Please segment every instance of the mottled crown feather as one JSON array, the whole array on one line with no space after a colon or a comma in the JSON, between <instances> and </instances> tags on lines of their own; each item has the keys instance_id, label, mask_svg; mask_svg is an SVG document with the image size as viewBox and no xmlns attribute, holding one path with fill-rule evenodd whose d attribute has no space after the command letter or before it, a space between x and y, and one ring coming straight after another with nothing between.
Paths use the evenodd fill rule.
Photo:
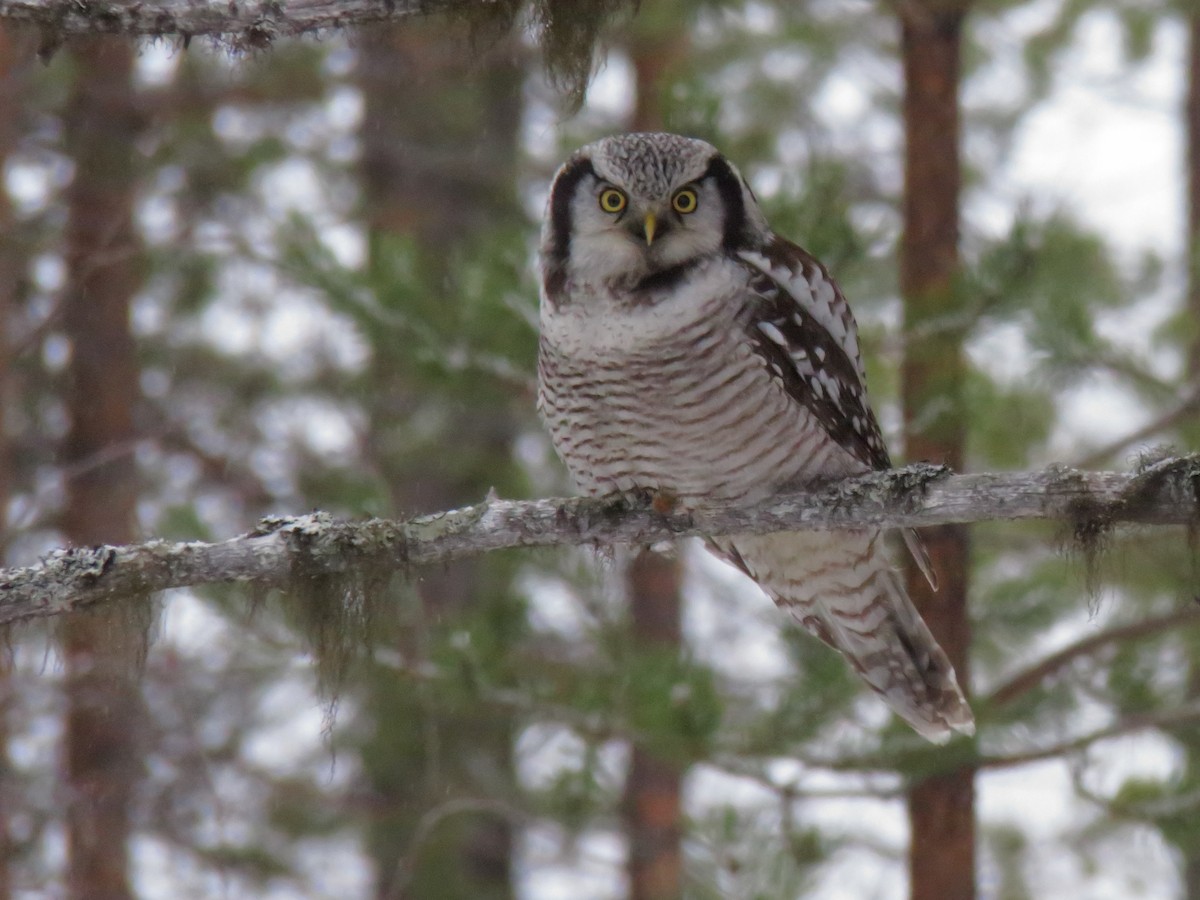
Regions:
<instances>
[{"instance_id":1,"label":"mottled crown feather","mask_svg":"<svg viewBox=\"0 0 1200 900\"><path fill-rule=\"evenodd\" d=\"M712 159L721 155L716 148L704 141L669 133L629 133L607 137L581 148L577 155L589 157L597 174L602 178L625 187L633 194L646 197L663 195L676 186L697 179L703 175Z\"/></svg>"}]
</instances>

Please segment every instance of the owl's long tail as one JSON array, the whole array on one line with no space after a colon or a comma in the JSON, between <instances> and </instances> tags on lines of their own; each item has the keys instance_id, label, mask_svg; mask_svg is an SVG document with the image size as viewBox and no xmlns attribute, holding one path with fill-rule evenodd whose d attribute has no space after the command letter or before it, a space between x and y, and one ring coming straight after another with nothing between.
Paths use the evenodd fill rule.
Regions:
<instances>
[{"instance_id":1,"label":"owl's long tail","mask_svg":"<svg viewBox=\"0 0 1200 900\"><path fill-rule=\"evenodd\" d=\"M710 548L743 570L809 631L842 653L873 690L921 735L939 744L949 740L953 729L968 735L974 733L974 719L949 661L918 612L887 557L880 531L800 532L726 538L711 541Z\"/></svg>"}]
</instances>

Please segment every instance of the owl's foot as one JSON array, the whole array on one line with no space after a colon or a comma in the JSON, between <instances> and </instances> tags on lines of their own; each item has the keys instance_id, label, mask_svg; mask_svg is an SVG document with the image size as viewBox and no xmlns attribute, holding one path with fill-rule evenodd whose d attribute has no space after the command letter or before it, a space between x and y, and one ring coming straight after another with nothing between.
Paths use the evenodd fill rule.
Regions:
<instances>
[{"instance_id":1,"label":"owl's foot","mask_svg":"<svg viewBox=\"0 0 1200 900\"><path fill-rule=\"evenodd\" d=\"M679 497L671 491L665 490L653 490L650 496L650 506L653 511L659 515L666 517L679 510Z\"/></svg>"}]
</instances>

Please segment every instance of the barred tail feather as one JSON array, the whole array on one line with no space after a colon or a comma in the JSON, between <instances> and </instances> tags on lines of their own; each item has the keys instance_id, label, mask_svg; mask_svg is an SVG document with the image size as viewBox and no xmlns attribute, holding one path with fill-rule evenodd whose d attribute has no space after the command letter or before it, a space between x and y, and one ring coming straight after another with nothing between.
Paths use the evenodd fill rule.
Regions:
<instances>
[{"instance_id":1,"label":"barred tail feather","mask_svg":"<svg viewBox=\"0 0 1200 900\"><path fill-rule=\"evenodd\" d=\"M925 545L920 536L914 529L906 528L900 530L904 542L913 560L925 578L931 589L936 592L939 586L937 576Z\"/></svg>"},{"instance_id":2,"label":"barred tail feather","mask_svg":"<svg viewBox=\"0 0 1200 900\"><path fill-rule=\"evenodd\" d=\"M848 532L842 531L743 536L710 542L713 550L745 571L778 603L809 631L842 653L872 689L922 736L939 744L949 740L953 730L972 735L975 721L949 661L921 617L887 558L880 531Z\"/></svg>"}]
</instances>

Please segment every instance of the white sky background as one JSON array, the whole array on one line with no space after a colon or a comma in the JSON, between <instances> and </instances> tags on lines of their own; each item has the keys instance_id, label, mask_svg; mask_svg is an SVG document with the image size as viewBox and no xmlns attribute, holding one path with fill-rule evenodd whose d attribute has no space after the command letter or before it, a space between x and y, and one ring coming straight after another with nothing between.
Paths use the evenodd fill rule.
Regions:
<instances>
[{"instance_id":1,"label":"white sky background","mask_svg":"<svg viewBox=\"0 0 1200 900\"><path fill-rule=\"evenodd\" d=\"M1160 27L1151 60L1131 72L1122 59L1120 33L1111 18L1095 14L1084 21L1074 48L1060 57L1053 95L1023 120L1011 155L992 170L987 195L968 197L964 211L968 231L989 232L1004 230L1017 203L1034 195L1045 208L1065 208L1104 233L1131 266L1149 248L1173 263L1181 257L1184 198L1181 117L1184 63L1184 30L1172 24ZM984 822L1015 822L1031 839L1029 855L1039 896L1165 899L1179 895L1176 867L1155 833L1130 831L1131 842L1097 859L1094 871L1085 871L1074 855L1060 853L1059 834L1088 813L1073 797L1068 773L1061 763L1047 763L979 777L979 812ZM811 896L820 900L898 900L907 894L902 868L906 824L901 803L827 802L806 806L802 813L835 829L869 830L900 856L889 863L875 853L859 852L836 858ZM582 841L578 858L564 866L555 861L562 837L549 828L535 828L523 837L520 874L522 900L615 900L624 894L620 876L623 849L612 833L598 832ZM1145 414L1103 384L1073 392L1062 429L1074 440L1086 433L1099 442L1132 430ZM1160 294L1104 320L1102 331L1145 347L1149 333L1177 301L1180 278L1175 265ZM324 872L328 896L367 896L369 873L353 846L313 847L314 872ZM1114 772L1168 770L1174 761L1162 740L1135 737L1113 742L1099 752ZM738 648L767 673L778 654L772 630L753 617L774 614L760 594L742 592L749 614L737 636ZM762 798L747 785L701 770L689 778L689 810L696 815L712 802L758 803ZM135 849L146 897L173 896L179 860L149 841ZM212 640L213 617L196 604L173 601L164 623L163 641L195 642L197 632ZM629 94L629 68L615 58L593 86L588 102L601 110L620 110ZM696 578L688 622L689 634L698 640L711 633L726 607ZM872 86L849 73L822 102L832 118L843 112L852 122ZM1040 24L1037 6L988 25L989 40L1010 43L1015 54L1025 33ZM977 340L971 349L975 362L988 368L1014 356L1007 334ZM524 763L549 767L572 752L569 740L539 734L538 753ZM1003 94L1018 72L995 72L974 83L965 100ZM288 741L319 743L319 703L299 715ZM525 127L532 144L553 141L553 123L535 113ZM723 589L731 589L718 565L696 554L691 559ZM995 896L996 884L985 857L981 871L981 897ZM149 51L142 64L146 72L171 64L160 51ZM276 324L283 344L304 321ZM284 887L271 897L303 896ZM216 888L213 896L233 896L226 885ZM613 750L614 771L620 770L620 752ZM967 156L975 152L968 133ZM1073 635L1051 635L1064 643ZM280 701L296 707L295 696ZM10 189L22 189L10 176Z\"/></svg>"}]
</instances>

